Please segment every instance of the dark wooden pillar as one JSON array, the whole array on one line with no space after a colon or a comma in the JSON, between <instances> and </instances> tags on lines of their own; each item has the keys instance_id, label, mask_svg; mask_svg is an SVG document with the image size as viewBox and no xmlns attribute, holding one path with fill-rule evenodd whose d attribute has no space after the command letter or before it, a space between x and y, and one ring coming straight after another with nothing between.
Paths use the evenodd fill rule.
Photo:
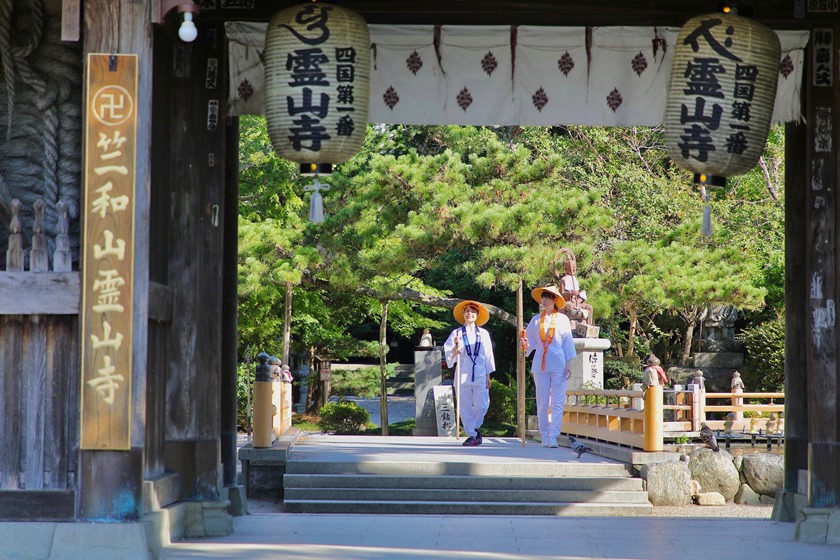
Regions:
<instances>
[{"instance_id":1,"label":"dark wooden pillar","mask_svg":"<svg viewBox=\"0 0 840 560\"><path fill-rule=\"evenodd\" d=\"M78 516L83 519L102 520L136 520L142 513L143 452L145 441L147 373L147 339L149 272L149 216L152 75L152 44L149 6L144 2L126 2L119 0L84 0L84 44L85 60L88 53L136 54L138 58L136 168L134 204L135 234L133 284L134 294L133 325L131 449L127 451L80 451Z\"/></svg>"},{"instance_id":2,"label":"dark wooden pillar","mask_svg":"<svg viewBox=\"0 0 840 560\"><path fill-rule=\"evenodd\" d=\"M167 78L171 84L169 121L170 149L169 190L171 233L169 240L168 282L173 298L173 316L170 330L169 363L166 393L166 470L182 474L183 496L189 499L218 499L221 480L220 420L222 364L221 356L223 303L222 274L225 186L226 90L226 71L223 24L197 21L198 38L188 45L173 37L174 54Z\"/></svg>"},{"instance_id":3,"label":"dark wooden pillar","mask_svg":"<svg viewBox=\"0 0 840 560\"><path fill-rule=\"evenodd\" d=\"M226 121L226 169L224 215L223 291L222 339L223 343L222 354L221 409L221 449L223 468L223 485L228 486L236 485L237 438L237 375L238 353L238 223L239 169L238 163L239 153L239 117L229 117Z\"/></svg>"},{"instance_id":4,"label":"dark wooden pillar","mask_svg":"<svg viewBox=\"0 0 840 560\"><path fill-rule=\"evenodd\" d=\"M805 157L806 149L806 128L804 124L787 124L785 137L785 348L785 492L797 493L798 480L797 475L799 470L807 471L808 427L808 405L807 346L809 338L806 326L808 306L803 305L803 294L810 293L805 265L808 243L806 220L806 205L810 195L806 182Z\"/></svg>"},{"instance_id":5,"label":"dark wooden pillar","mask_svg":"<svg viewBox=\"0 0 840 560\"><path fill-rule=\"evenodd\" d=\"M808 421L809 505L817 507L840 507L840 399L838 395L837 332L835 316L835 305L838 293L836 244L837 240L838 137L840 78L834 63L815 69L814 43L820 44L820 30L814 29L809 46L809 69L806 80L807 106L806 160L807 188L807 242L806 265L808 288L807 322L808 402ZM833 24L833 43L826 51L836 57L840 26Z\"/></svg>"}]
</instances>

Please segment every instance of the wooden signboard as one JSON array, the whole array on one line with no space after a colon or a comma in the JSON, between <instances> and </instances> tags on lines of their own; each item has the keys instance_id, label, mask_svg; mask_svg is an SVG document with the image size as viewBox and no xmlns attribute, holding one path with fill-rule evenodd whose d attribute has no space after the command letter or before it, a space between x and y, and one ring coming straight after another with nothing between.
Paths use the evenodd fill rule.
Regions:
<instances>
[{"instance_id":1,"label":"wooden signboard","mask_svg":"<svg viewBox=\"0 0 840 560\"><path fill-rule=\"evenodd\" d=\"M84 177L85 181L82 289L81 386L81 448L91 450L126 450L130 447L133 319L134 207L136 155L137 55L91 54L87 61L87 85Z\"/></svg>"}]
</instances>

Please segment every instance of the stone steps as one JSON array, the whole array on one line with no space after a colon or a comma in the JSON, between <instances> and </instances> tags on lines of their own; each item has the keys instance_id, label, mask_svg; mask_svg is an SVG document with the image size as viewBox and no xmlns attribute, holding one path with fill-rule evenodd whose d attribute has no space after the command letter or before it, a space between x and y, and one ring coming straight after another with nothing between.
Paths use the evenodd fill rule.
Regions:
<instances>
[{"instance_id":1,"label":"stone steps","mask_svg":"<svg viewBox=\"0 0 840 560\"><path fill-rule=\"evenodd\" d=\"M631 477L626 465L610 463L531 462L527 463L446 461L329 461L295 460L290 457L284 477L284 512L304 513L439 514L488 515L615 516L650 515L652 508L640 479Z\"/></svg>"},{"instance_id":2,"label":"stone steps","mask_svg":"<svg viewBox=\"0 0 840 560\"><path fill-rule=\"evenodd\" d=\"M402 514L455 515L539 515L562 516L649 516L653 509L650 504L546 503L511 502L406 502L400 501L394 502L366 501L285 501L283 510L290 513Z\"/></svg>"},{"instance_id":3,"label":"stone steps","mask_svg":"<svg viewBox=\"0 0 840 560\"><path fill-rule=\"evenodd\" d=\"M390 396L414 396L415 382L413 365L401 364L396 367L394 375L386 380L386 394Z\"/></svg>"}]
</instances>

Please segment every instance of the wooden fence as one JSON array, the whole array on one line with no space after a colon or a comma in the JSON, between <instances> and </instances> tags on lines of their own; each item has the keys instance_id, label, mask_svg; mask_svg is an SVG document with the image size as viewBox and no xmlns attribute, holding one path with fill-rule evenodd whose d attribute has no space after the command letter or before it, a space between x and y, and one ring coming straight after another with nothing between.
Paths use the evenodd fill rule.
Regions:
<instances>
[{"instance_id":1,"label":"wooden fence","mask_svg":"<svg viewBox=\"0 0 840 560\"><path fill-rule=\"evenodd\" d=\"M689 385L685 388L652 391L632 390L617 391L603 390L582 390L568 391L563 417L563 432L569 434L651 451L661 451L665 438L696 434L704 421L711 430L726 430L726 416L732 412L731 433L755 434L760 430L765 434L783 434L783 425L779 420L784 409L784 393L706 393L699 385ZM776 413L776 418L761 417L743 418L745 412L760 413ZM722 419L709 419L708 414L715 414Z\"/></svg>"},{"instance_id":2,"label":"wooden fence","mask_svg":"<svg viewBox=\"0 0 840 560\"><path fill-rule=\"evenodd\" d=\"M80 272L70 270L70 256L66 228L60 229L51 260L43 225L44 203L38 200L34 206L34 225L30 236L25 237L19 217L20 204L16 199L12 204L13 215L9 227L9 244L5 254L6 271L0 271L0 450L0 519L70 519L74 517L74 501L79 425L79 393L78 317L80 302ZM66 220L66 206L59 203L60 220ZM28 240L28 251L23 247Z\"/></svg>"}]
</instances>

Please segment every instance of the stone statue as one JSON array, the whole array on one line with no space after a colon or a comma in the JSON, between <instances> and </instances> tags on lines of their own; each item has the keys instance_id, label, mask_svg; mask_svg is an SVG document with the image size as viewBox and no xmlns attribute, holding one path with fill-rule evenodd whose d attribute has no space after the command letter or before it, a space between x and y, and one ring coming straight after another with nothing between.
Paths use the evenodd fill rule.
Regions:
<instances>
[{"instance_id":1,"label":"stone statue","mask_svg":"<svg viewBox=\"0 0 840 560\"><path fill-rule=\"evenodd\" d=\"M756 431L757 426L758 422L758 418L754 416L750 418L749 429L750 433L755 433Z\"/></svg>"},{"instance_id":2,"label":"stone statue","mask_svg":"<svg viewBox=\"0 0 840 560\"><path fill-rule=\"evenodd\" d=\"M728 436L730 436L732 432L732 428L734 423L734 413L728 413L724 422L724 433Z\"/></svg>"},{"instance_id":3,"label":"stone statue","mask_svg":"<svg viewBox=\"0 0 840 560\"><path fill-rule=\"evenodd\" d=\"M731 388L731 393L741 393L744 391L745 387L739 372L737 370L732 373ZM743 405L743 398L739 397L733 396L731 402L734 407L739 407ZM734 412L735 420L743 420L743 412L739 410Z\"/></svg>"},{"instance_id":4,"label":"stone statue","mask_svg":"<svg viewBox=\"0 0 840 560\"><path fill-rule=\"evenodd\" d=\"M669 380L667 376L660 364L661 362L657 356L650 354L647 360L648 367L644 370L642 384L645 389L651 386L666 386Z\"/></svg>"},{"instance_id":5,"label":"stone statue","mask_svg":"<svg viewBox=\"0 0 840 560\"><path fill-rule=\"evenodd\" d=\"M271 355L268 360L270 380L275 382L282 381L282 373L281 362L278 357Z\"/></svg>"},{"instance_id":6,"label":"stone statue","mask_svg":"<svg viewBox=\"0 0 840 560\"><path fill-rule=\"evenodd\" d=\"M765 430L768 436L771 434L776 433L777 431L776 423L777 417L776 413L771 413L770 416L765 425Z\"/></svg>"},{"instance_id":7,"label":"stone statue","mask_svg":"<svg viewBox=\"0 0 840 560\"><path fill-rule=\"evenodd\" d=\"M735 352L740 351L742 344L734 338L734 325L738 315L738 310L732 305L712 305L701 313L700 318L702 325L703 350L711 352Z\"/></svg>"},{"instance_id":8,"label":"stone statue","mask_svg":"<svg viewBox=\"0 0 840 560\"><path fill-rule=\"evenodd\" d=\"M555 277L559 276L556 269L557 257L561 253L566 253L566 258L564 265L564 269L565 273L557 278L557 282L559 286L561 294L566 302L565 309L560 310L571 320L590 325L593 325L593 308L590 304L586 303L587 297L586 291L581 289L576 276L577 271L576 264L576 259L570 249L566 248L561 248L555 256Z\"/></svg>"},{"instance_id":9,"label":"stone statue","mask_svg":"<svg viewBox=\"0 0 840 560\"><path fill-rule=\"evenodd\" d=\"M705 384L705 380L704 375L702 370L697 370L694 375L691 381L691 384L699 385L701 391L706 392Z\"/></svg>"},{"instance_id":10,"label":"stone statue","mask_svg":"<svg viewBox=\"0 0 840 560\"><path fill-rule=\"evenodd\" d=\"M427 328L424 330L419 343L419 347L426 348L430 348L434 345L432 335L430 334L430 330Z\"/></svg>"}]
</instances>

